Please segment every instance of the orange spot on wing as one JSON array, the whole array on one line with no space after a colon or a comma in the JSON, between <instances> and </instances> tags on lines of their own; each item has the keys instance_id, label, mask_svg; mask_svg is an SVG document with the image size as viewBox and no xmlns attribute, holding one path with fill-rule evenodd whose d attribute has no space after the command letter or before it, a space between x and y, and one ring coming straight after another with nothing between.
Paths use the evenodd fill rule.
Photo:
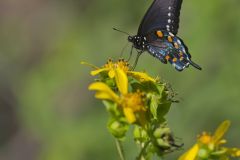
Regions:
<instances>
[{"instance_id":1,"label":"orange spot on wing","mask_svg":"<svg viewBox=\"0 0 240 160\"><path fill-rule=\"evenodd\" d=\"M174 46L177 50L179 47L178 43L175 42L174 45Z\"/></svg>"},{"instance_id":2,"label":"orange spot on wing","mask_svg":"<svg viewBox=\"0 0 240 160\"><path fill-rule=\"evenodd\" d=\"M177 60L177 58L173 58L173 62L176 62Z\"/></svg>"},{"instance_id":3,"label":"orange spot on wing","mask_svg":"<svg viewBox=\"0 0 240 160\"><path fill-rule=\"evenodd\" d=\"M171 59L170 58L170 56L168 55L164 58L167 60Z\"/></svg>"},{"instance_id":4,"label":"orange spot on wing","mask_svg":"<svg viewBox=\"0 0 240 160\"><path fill-rule=\"evenodd\" d=\"M161 31L157 31L156 33L159 38L162 38L163 36L163 32Z\"/></svg>"},{"instance_id":5,"label":"orange spot on wing","mask_svg":"<svg viewBox=\"0 0 240 160\"><path fill-rule=\"evenodd\" d=\"M171 36L168 36L168 40L169 42L173 42L173 40Z\"/></svg>"}]
</instances>

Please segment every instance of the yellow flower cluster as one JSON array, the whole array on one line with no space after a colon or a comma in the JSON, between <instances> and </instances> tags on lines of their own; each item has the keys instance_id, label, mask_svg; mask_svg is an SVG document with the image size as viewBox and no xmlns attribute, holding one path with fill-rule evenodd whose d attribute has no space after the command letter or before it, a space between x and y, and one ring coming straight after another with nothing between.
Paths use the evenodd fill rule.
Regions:
<instances>
[{"instance_id":1,"label":"yellow flower cluster","mask_svg":"<svg viewBox=\"0 0 240 160\"><path fill-rule=\"evenodd\" d=\"M145 108L144 93L140 91L132 92L130 93L129 91L128 76L130 76L141 82L151 81L152 82L156 82L156 80L145 73L144 72L140 72L130 71L129 64L121 58L118 62L113 62L110 58L107 62L103 67L99 68L95 66L91 65L96 69L90 72L94 76L103 73L107 73L108 77L114 80L116 84L119 94L115 93L106 83L102 82L96 82L92 83L89 87L89 90L96 90L97 92L95 96L96 98L104 100L108 100L117 103L119 107L121 107L126 118L129 123L133 123L137 121L137 116L141 122L144 118L143 115L146 110ZM82 64L86 64L88 63L82 62Z\"/></svg>"},{"instance_id":2,"label":"yellow flower cluster","mask_svg":"<svg viewBox=\"0 0 240 160\"><path fill-rule=\"evenodd\" d=\"M91 64L85 62L81 62L94 68L90 73L93 76L99 75L99 80L89 85L89 90L92 90L96 91L95 97L102 100L107 110L110 114L110 119L108 125L109 130L113 136L119 140L124 139L130 125L134 126L134 141L141 146L141 151L137 158L138 159L149 159L155 154L161 157L162 156L181 147L182 145L176 144L170 128L168 126L165 117L169 110L172 102L175 102L174 97L174 93L169 86L143 72L132 71L127 61L121 59L115 62L110 59L101 67L97 67ZM222 146L227 142L223 137L230 125L230 121L224 121L217 129L214 134L204 132L199 136L198 136L196 144L180 157L178 160L228 160L233 157L240 157L240 149L236 148L229 148Z\"/></svg>"},{"instance_id":3,"label":"yellow flower cluster","mask_svg":"<svg viewBox=\"0 0 240 160\"><path fill-rule=\"evenodd\" d=\"M204 132L198 137L197 142L193 147L179 158L179 160L199 160L204 159L209 160L207 159L212 159L229 160L229 157L240 157L240 149L236 148L232 148L222 147L222 145L226 143L226 139L222 139L224 135L228 129L230 125L230 121L226 120L219 126L213 135L212 135L208 133Z\"/></svg>"},{"instance_id":4,"label":"yellow flower cluster","mask_svg":"<svg viewBox=\"0 0 240 160\"><path fill-rule=\"evenodd\" d=\"M91 64L84 62L81 64L86 64L94 68L94 70L90 72L92 76L98 75L99 79L95 82L89 85L89 90L93 90L96 91L95 97L102 100L107 110L110 114L110 120L109 118L108 128L110 132L116 139L121 140L125 139L129 126L134 127L133 136L136 143L140 145L141 151L139 154L137 159L145 159L145 157L150 157L156 154L161 156L182 146L175 143L175 140L170 129L167 124L165 117L169 110L174 98L170 87L165 83L160 82L159 78L157 79L153 78L146 73L133 71L126 60L121 59L117 61L108 60L106 64L101 67L97 67Z\"/></svg>"}]
</instances>

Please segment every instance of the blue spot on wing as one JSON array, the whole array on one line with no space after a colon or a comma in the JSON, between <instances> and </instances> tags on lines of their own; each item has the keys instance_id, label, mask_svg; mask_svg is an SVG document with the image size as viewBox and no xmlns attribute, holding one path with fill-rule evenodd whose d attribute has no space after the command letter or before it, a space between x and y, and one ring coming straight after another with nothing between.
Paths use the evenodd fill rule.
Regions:
<instances>
[{"instance_id":1,"label":"blue spot on wing","mask_svg":"<svg viewBox=\"0 0 240 160\"><path fill-rule=\"evenodd\" d=\"M149 45L147 48L149 53L153 56L160 60L162 63L167 64L167 59L166 61L165 57L167 54L165 50L159 47Z\"/></svg>"}]
</instances>

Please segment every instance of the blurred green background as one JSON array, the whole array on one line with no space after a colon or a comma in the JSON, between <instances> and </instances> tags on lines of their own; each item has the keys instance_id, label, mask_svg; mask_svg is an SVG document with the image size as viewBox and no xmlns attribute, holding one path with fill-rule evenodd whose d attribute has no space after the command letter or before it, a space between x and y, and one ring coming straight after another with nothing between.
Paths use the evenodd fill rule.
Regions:
<instances>
[{"instance_id":1,"label":"blurred green background","mask_svg":"<svg viewBox=\"0 0 240 160\"><path fill-rule=\"evenodd\" d=\"M88 85L94 80L89 74L90 68L79 64L83 60L101 66L110 57L117 59L127 40L127 36L112 30L113 26L135 35L142 17L152 1L148 0L54 0L0 0L0 160L108 160L117 159L117 153L115 147L114 140L108 132L106 126L108 115L100 101L94 99L93 93L87 90ZM228 119L232 121L232 125L227 135L229 146L240 147L240 70L240 0L203 0L199 1L185 0L182 7L179 36L183 38L189 49L194 61L203 67L202 71L190 68L180 73L176 71L169 65L164 65L156 59L146 53L141 56L136 70L147 70L152 76L160 75L162 79L171 83L173 87L179 94L182 103L173 105L167 118L175 136L180 138L185 144L184 149L189 148L194 142L197 134L204 130L213 131L221 121ZM137 153L134 144L130 138L125 143L127 158L132 160ZM165 160L172 160L182 154L183 149L167 156ZM123 55L127 58L130 50L128 48Z\"/></svg>"}]
</instances>

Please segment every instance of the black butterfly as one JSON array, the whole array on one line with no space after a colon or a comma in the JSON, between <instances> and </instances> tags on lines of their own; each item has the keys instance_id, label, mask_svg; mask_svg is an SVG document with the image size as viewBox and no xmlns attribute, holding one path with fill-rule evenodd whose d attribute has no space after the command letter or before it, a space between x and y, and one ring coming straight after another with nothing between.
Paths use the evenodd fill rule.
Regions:
<instances>
[{"instance_id":1,"label":"black butterfly","mask_svg":"<svg viewBox=\"0 0 240 160\"><path fill-rule=\"evenodd\" d=\"M163 63L165 64L168 62L174 66L176 70L181 71L185 68L189 66L189 64L200 70L202 68L191 60L191 56L186 45L184 43L182 39L176 36L179 26L179 18L182 0L154 0L154 1L143 18L138 30L137 36L129 36L128 41L133 43L133 47L138 50L138 58L144 51L148 51L152 55L157 58Z\"/></svg>"}]
</instances>

